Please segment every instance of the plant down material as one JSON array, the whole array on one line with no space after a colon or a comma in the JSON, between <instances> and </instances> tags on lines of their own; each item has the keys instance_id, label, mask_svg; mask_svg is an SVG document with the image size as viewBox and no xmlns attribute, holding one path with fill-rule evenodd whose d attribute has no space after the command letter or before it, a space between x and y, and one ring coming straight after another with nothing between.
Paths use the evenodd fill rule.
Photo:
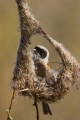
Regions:
<instances>
[{"instance_id":1,"label":"plant down material","mask_svg":"<svg viewBox=\"0 0 80 120\"><path fill-rule=\"evenodd\" d=\"M17 3L20 20L21 37L20 44L17 55L17 60L13 75L13 80L12 78L11 86L13 89L18 91L20 95L27 96L31 97L29 98L34 98L36 95L36 100L39 101L44 101L49 102L51 103L56 101L59 100L64 97L64 95L70 91L72 85L80 79L80 75L79 77L80 71L80 66L76 59L72 56L70 52L61 44L49 36L43 29L39 23L33 16L31 13L26 0L16 0L16 4ZM62 62L62 68L58 70L56 70L50 69L46 71L47 75L43 78L37 75L36 72L35 66L35 62L33 59L33 55L31 47L31 39L32 35L35 35L38 34L42 36L47 40L49 41L52 46L53 46L60 57Z\"/></svg>"}]
</instances>

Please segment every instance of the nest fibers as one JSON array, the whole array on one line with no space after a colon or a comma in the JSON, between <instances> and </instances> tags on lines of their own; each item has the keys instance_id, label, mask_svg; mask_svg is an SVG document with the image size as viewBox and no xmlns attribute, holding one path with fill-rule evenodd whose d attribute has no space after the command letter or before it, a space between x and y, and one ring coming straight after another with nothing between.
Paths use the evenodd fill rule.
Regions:
<instances>
[{"instance_id":1,"label":"nest fibers","mask_svg":"<svg viewBox=\"0 0 80 120\"><path fill-rule=\"evenodd\" d=\"M74 83L80 79L80 75L79 77L80 71L80 66L76 59L72 56L70 52L61 44L57 42L57 41L53 39L48 35L44 31L40 25L38 21L35 20L28 7L26 0L16 0L18 7L20 19L21 35L21 39L20 44L17 55L17 60L13 75L13 78L11 83L11 87L19 92L20 95L25 96L30 96L28 97L33 98L36 96L37 101L42 101L51 102L49 103L59 100L64 97L64 95L70 91L71 87ZM36 34L34 35L39 34L41 35L48 40L55 49L60 57L62 62L62 68L56 71L52 69L46 70L46 75L44 78L37 75L36 73L36 69L35 62L33 59L33 55L30 44L30 40L32 35Z\"/></svg>"}]
</instances>

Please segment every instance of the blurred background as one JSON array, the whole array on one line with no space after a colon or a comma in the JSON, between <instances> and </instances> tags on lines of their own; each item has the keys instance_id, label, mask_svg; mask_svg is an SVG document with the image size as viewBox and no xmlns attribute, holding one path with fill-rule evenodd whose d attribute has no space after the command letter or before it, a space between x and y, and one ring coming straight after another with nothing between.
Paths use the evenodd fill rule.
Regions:
<instances>
[{"instance_id":1,"label":"blurred background","mask_svg":"<svg viewBox=\"0 0 80 120\"><path fill-rule=\"evenodd\" d=\"M41 24L48 34L52 36L52 37L65 45L77 59L80 63L80 51L79 53L80 47L80 0L31 0L27 0L31 9L31 10L35 17L39 20ZM12 90L10 86L10 81L11 81L16 60L17 52L19 46L20 38L19 19L16 5L15 0L0 0L0 120L6 120L6 111L9 106L11 98L12 92ZM71 91L60 101L53 104L52 105L53 112L53 116L44 116L42 112L41 105L39 102L40 118L40 120L80 120L80 81L77 83L78 89L77 91L76 85L72 87ZM16 94L15 100L12 107L11 114L14 119L15 120L35 120L36 118L35 108L33 106L33 100L31 100L27 97L21 97ZM47 41L42 38L38 36L34 37L32 37L32 46L33 48L36 44L43 45L49 49L50 51L50 61L59 61L59 57L58 56L54 50ZM53 64L52 64L53 69L57 69L55 68L60 66Z\"/></svg>"}]
</instances>

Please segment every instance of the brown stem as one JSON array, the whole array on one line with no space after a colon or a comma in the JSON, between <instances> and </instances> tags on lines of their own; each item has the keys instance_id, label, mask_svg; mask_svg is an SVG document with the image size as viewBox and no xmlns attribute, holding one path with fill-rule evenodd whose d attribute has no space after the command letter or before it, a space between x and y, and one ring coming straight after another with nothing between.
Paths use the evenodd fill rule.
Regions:
<instances>
[{"instance_id":1,"label":"brown stem","mask_svg":"<svg viewBox=\"0 0 80 120\"><path fill-rule=\"evenodd\" d=\"M49 62L49 64L55 64L53 63L59 64L63 64L60 62L52 61L54 62Z\"/></svg>"},{"instance_id":2,"label":"brown stem","mask_svg":"<svg viewBox=\"0 0 80 120\"><path fill-rule=\"evenodd\" d=\"M15 90L13 90L12 98L11 99L10 106L9 106L7 114L8 114L7 120L10 120L10 114L12 106L13 100L14 100Z\"/></svg>"}]
</instances>

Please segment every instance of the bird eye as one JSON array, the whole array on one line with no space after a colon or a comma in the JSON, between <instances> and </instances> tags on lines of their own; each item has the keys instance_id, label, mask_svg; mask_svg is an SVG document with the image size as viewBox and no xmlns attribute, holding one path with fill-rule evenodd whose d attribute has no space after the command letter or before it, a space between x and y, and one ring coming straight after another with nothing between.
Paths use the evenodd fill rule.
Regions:
<instances>
[{"instance_id":1,"label":"bird eye","mask_svg":"<svg viewBox=\"0 0 80 120\"><path fill-rule=\"evenodd\" d=\"M40 54L41 53L41 49L39 47L35 47L36 51Z\"/></svg>"}]
</instances>

